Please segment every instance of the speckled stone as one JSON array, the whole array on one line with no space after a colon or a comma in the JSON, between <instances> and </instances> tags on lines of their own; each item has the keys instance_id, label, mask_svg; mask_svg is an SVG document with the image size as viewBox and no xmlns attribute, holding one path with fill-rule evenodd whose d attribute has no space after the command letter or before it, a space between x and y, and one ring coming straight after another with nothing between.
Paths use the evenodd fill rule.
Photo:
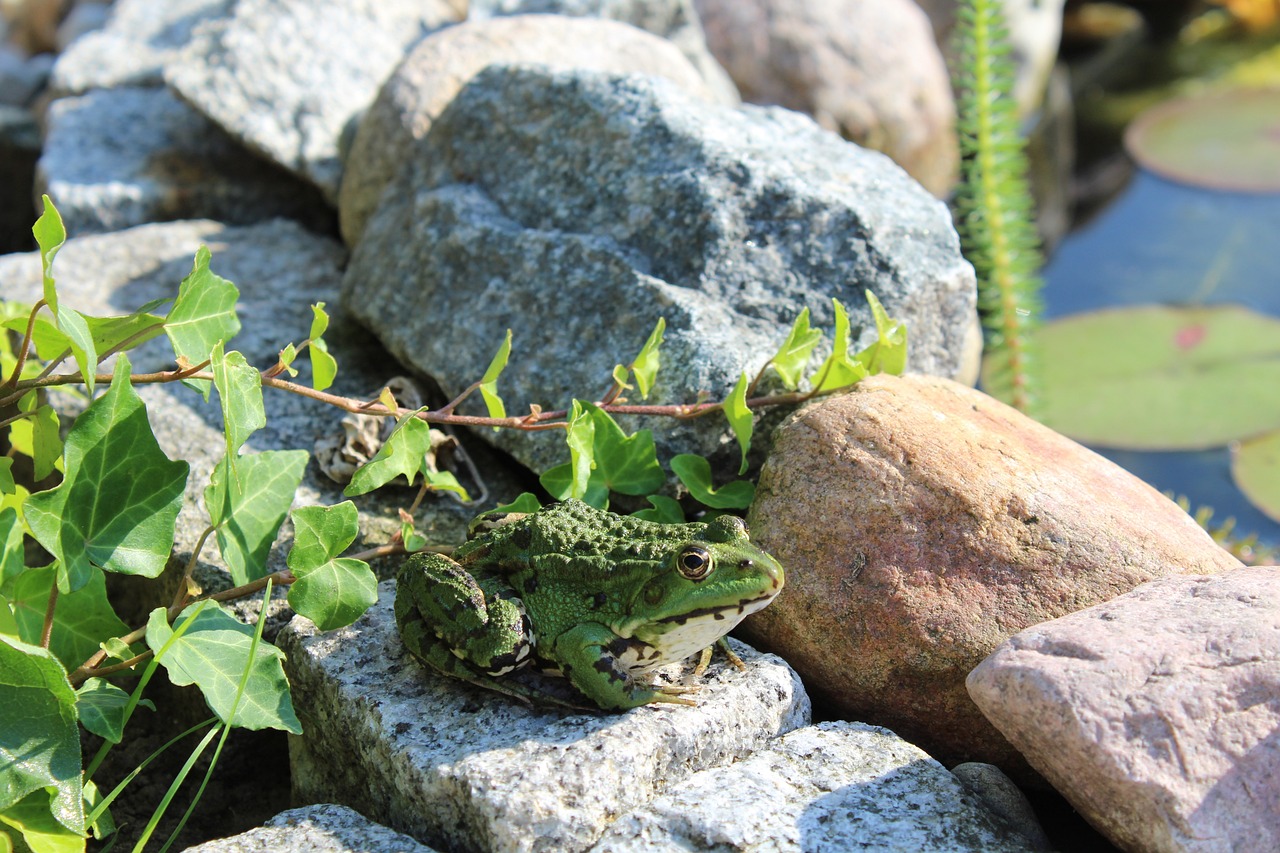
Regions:
<instances>
[{"instance_id":1,"label":"speckled stone","mask_svg":"<svg viewBox=\"0 0 1280 853\"><path fill-rule=\"evenodd\" d=\"M284 850L311 853L435 853L432 849L403 834L371 822L355 811L344 806L331 804L317 804L282 812L271 819L263 826L234 836L218 839L187 848L185 853L279 853Z\"/></svg>"},{"instance_id":2,"label":"speckled stone","mask_svg":"<svg viewBox=\"0 0 1280 853\"><path fill-rule=\"evenodd\" d=\"M618 819L592 849L593 853L638 853L655 850L774 851L778 853L829 850L911 851L915 853L1009 853L1032 850L1022 837L1005 829L942 765L889 730L859 723L829 722L791 732L742 761L696 773L647 804Z\"/></svg>"},{"instance_id":3,"label":"speckled stone","mask_svg":"<svg viewBox=\"0 0 1280 853\"><path fill-rule=\"evenodd\" d=\"M405 651L396 634L392 611L393 581L379 585L379 603L351 627L319 635L308 620L296 617L277 642L288 655L286 667L306 734L291 740L292 775L297 799L344 801L372 818L444 849L474 851L582 850L594 842L616 816L651 799L665 788L697 771L743 758L772 738L809 722L809 702L795 674L781 661L734 642L748 669L744 673L717 661L704 677L696 706L650 705L619 714L527 707L514 699L427 671Z\"/></svg>"}]
</instances>

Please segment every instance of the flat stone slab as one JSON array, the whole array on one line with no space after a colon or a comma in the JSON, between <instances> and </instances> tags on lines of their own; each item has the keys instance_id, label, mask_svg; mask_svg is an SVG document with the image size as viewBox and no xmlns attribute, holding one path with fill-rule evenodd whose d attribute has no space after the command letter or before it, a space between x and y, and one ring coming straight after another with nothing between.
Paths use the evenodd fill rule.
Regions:
<instances>
[{"instance_id":1,"label":"flat stone slab","mask_svg":"<svg viewBox=\"0 0 1280 853\"><path fill-rule=\"evenodd\" d=\"M1213 576L1170 577L1152 581L1117 599L1019 632L1003 644L968 677L968 690L984 714L1089 821L1124 849L1151 851L1259 851L1280 849L1280 570L1274 567L1241 568Z\"/></svg>"},{"instance_id":2,"label":"flat stone slab","mask_svg":"<svg viewBox=\"0 0 1280 853\"><path fill-rule=\"evenodd\" d=\"M1034 849L1028 841L1006 829L943 766L887 729L859 723L829 722L791 732L755 754L732 765L700 771L614 823L592 849L593 853L637 853L654 850L777 851L866 850L926 853L1025 851Z\"/></svg>"},{"instance_id":3,"label":"flat stone slab","mask_svg":"<svg viewBox=\"0 0 1280 853\"><path fill-rule=\"evenodd\" d=\"M434 853L433 849L403 834L369 821L357 812L344 806L331 804L318 804L281 812L262 826L234 836L218 839L187 848L185 853L280 853L285 850L301 853Z\"/></svg>"},{"instance_id":4,"label":"flat stone slab","mask_svg":"<svg viewBox=\"0 0 1280 853\"><path fill-rule=\"evenodd\" d=\"M456 851L583 850L591 845L617 816L651 799L668 786L700 770L742 759L774 737L808 723L811 707L796 674L779 659L732 641L748 667L745 673L717 661L703 678L697 706L650 705L621 714L527 707L511 698L429 672L405 651L395 631L392 610L394 582L381 583L379 603L349 628L318 635L310 621L297 617L277 640L288 656L286 667L305 735L290 740L296 800L345 802L372 818L429 843Z\"/></svg>"}]
</instances>

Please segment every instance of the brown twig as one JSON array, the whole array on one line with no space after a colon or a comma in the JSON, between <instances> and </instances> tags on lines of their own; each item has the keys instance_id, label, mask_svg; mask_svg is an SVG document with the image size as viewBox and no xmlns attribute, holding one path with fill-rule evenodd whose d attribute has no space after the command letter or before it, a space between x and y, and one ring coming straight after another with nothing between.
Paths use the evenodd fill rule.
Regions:
<instances>
[{"instance_id":1,"label":"brown twig","mask_svg":"<svg viewBox=\"0 0 1280 853\"><path fill-rule=\"evenodd\" d=\"M59 594L59 590L56 581L51 587L43 625L40 646L45 649L49 649L55 610Z\"/></svg>"},{"instance_id":2,"label":"brown twig","mask_svg":"<svg viewBox=\"0 0 1280 853\"><path fill-rule=\"evenodd\" d=\"M9 379L3 386L17 388L18 383L30 349L36 317L40 309L48 304L43 298L36 302L30 313L24 338L18 352L17 361Z\"/></svg>"}]
</instances>

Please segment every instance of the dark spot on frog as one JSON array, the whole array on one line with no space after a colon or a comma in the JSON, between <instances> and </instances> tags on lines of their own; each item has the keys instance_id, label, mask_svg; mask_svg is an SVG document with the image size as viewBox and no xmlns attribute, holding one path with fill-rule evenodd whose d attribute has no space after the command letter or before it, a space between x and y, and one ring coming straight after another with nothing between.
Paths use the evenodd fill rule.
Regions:
<instances>
[{"instance_id":1,"label":"dark spot on frog","mask_svg":"<svg viewBox=\"0 0 1280 853\"><path fill-rule=\"evenodd\" d=\"M592 543L585 539L580 539L574 543L573 548L575 552L584 554L589 553L594 549Z\"/></svg>"},{"instance_id":2,"label":"dark spot on frog","mask_svg":"<svg viewBox=\"0 0 1280 853\"><path fill-rule=\"evenodd\" d=\"M524 580L523 585L523 589L526 594L531 594L537 591L538 587L538 582L537 577L531 575Z\"/></svg>"},{"instance_id":3,"label":"dark spot on frog","mask_svg":"<svg viewBox=\"0 0 1280 853\"><path fill-rule=\"evenodd\" d=\"M606 656L596 660L593 664L593 668L602 674L608 676L611 682L621 682L625 680L624 676L619 673L611 656Z\"/></svg>"},{"instance_id":4,"label":"dark spot on frog","mask_svg":"<svg viewBox=\"0 0 1280 853\"><path fill-rule=\"evenodd\" d=\"M594 609L598 609L604 606L607 601L607 595L603 592L597 592L592 599L591 605Z\"/></svg>"},{"instance_id":5,"label":"dark spot on frog","mask_svg":"<svg viewBox=\"0 0 1280 853\"><path fill-rule=\"evenodd\" d=\"M532 543L532 532L530 528L526 526L516 527L510 536L511 542L521 549L528 549Z\"/></svg>"}]
</instances>

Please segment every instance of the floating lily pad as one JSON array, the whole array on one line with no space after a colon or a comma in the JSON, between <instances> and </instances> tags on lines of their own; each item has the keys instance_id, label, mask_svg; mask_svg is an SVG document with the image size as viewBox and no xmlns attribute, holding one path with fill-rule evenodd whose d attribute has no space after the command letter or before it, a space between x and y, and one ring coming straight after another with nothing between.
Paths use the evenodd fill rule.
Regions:
<instances>
[{"instance_id":1,"label":"floating lily pad","mask_svg":"<svg viewBox=\"0 0 1280 853\"><path fill-rule=\"evenodd\" d=\"M1211 95L1171 100L1143 112L1127 129L1124 140L1127 151L1142 166L1168 179L1208 188L1249 192L1280 192L1280 90L1252 90L1240 89Z\"/></svg>"},{"instance_id":2,"label":"floating lily pad","mask_svg":"<svg viewBox=\"0 0 1280 853\"><path fill-rule=\"evenodd\" d=\"M1232 456L1232 475L1237 485L1250 501L1270 518L1280 522L1280 431L1275 431L1241 443Z\"/></svg>"},{"instance_id":3,"label":"floating lily pad","mask_svg":"<svg viewBox=\"0 0 1280 853\"><path fill-rule=\"evenodd\" d=\"M1150 450L1188 450L1215 447L1280 428L1280 320L1234 306L1193 307L1141 306L1077 315L1045 325L1036 333L1040 381L1038 418L1051 427L1078 440L1103 447Z\"/></svg>"}]
</instances>

